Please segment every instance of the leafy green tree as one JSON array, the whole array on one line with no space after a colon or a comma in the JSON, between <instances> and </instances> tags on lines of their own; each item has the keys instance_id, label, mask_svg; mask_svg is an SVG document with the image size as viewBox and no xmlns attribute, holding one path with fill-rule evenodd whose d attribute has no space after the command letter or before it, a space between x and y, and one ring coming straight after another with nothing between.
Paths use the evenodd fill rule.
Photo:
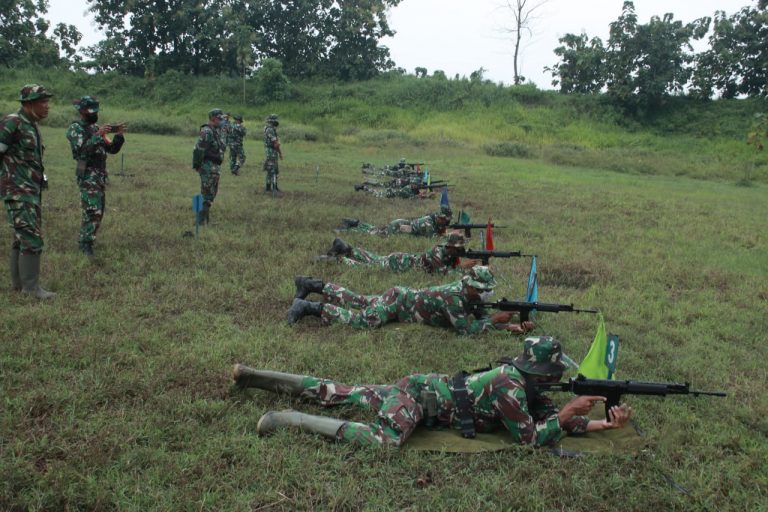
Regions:
<instances>
[{"instance_id":1,"label":"leafy green tree","mask_svg":"<svg viewBox=\"0 0 768 512\"><path fill-rule=\"evenodd\" d=\"M701 97L711 97L716 91L724 98L732 98L738 95L755 96L768 96L768 0L762 0L753 7L745 7L732 16L727 16L724 11L715 12L713 31L709 38L710 48L697 56L696 67L693 77L693 92Z\"/></svg>"},{"instance_id":2,"label":"leafy green tree","mask_svg":"<svg viewBox=\"0 0 768 512\"><path fill-rule=\"evenodd\" d=\"M589 40L587 35L583 33L581 35L567 34L558 40L562 44L553 51L562 61L551 67L545 67L545 70L551 72L553 76L552 86L560 86L560 91L564 93L595 93L601 91L605 85L605 67L606 51L601 40L596 37Z\"/></svg>"},{"instance_id":3,"label":"leafy green tree","mask_svg":"<svg viewBox=\"0 0 768 512\"><path fill-rule=\"evenodd\" d=\"M277 101L285 99L289 96L289 91L290 83L283 71L282 63L276 59L269 58L264 60L261 67L256 74L258 95L262 98L269 101Z\"/></svg>"}]
</instances>

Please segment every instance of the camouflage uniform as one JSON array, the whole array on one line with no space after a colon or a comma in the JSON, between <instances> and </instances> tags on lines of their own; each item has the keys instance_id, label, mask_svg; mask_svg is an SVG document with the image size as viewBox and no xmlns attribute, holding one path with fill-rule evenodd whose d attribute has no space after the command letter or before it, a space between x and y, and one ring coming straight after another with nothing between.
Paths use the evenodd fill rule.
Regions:
<instances>
[{"instance_id":1,"label":"camouflage uniform","mask_svg":"<svg viewBox=\"0 0 768 512\"><path fill-rule=\"evenodd\" d=\"M111 141L106 137L98 134L99 126L94 122L89 122L83 119L72 122L66 133L74 160L77 161L76 176L77 183L80 190L81 208L81 227L79 237L80 247L89 246L93 244L105 213L105 194L108 177L106 166L107 154L117 154L124 144L125 139L122 134L116 134ZM99 112L99 104L97 100L89 96L83 96L74 106L79 111L85 111L89 114L95 114Z\"/></svg>"},{"instance_id":2,"label":"camouflage uniform","mask_svg":"<svg viewBox=\"0 0 768 512\"><path fill-rule=\"evenodd\" d=\"M451 376L439 374L415 374L403 378L393 385L347 385L324 379L305 377L302 383L304 390L300 396L325 406L352 405L376 411L377 418L373 423L346 422L337 432L337 440L362 445L384 445L398 447L403 445L419 424L460 429ZM538 446L553 444L560 440L565 431L574 434L584 433L589 420L585 417L575 417L560 426L556 408L550 399L538 393L531 397L527 395L525 378L513 365L502 365L489 370L469 375L466 381L475 430L484 434L506 427L515 443ZM427 417L428 406L424 402L430 394L436 401L435 417Z\"/></svg>"},{"instance_id":3,"label":"camouflage uniform","mask_svg":"<svg viewBox=\"0 0 768 512\"><path fill-rule=\"evenodd\" d=\"M344 231L364 233L383 236L393 234L405 233L415 236L434 236L444 234L445 229L437 226L436 219L442 213L436 213L413 219L395 219L388 224L383 226L377 226L365 223L360 223L356 226L352 227L338 229L338 231Z\"/></svg>"},{"instance_id":4,"label":"camouflage uniform","mask_svg":"<svg viewBox=\"0 0 768 512\"><path fill-rule=\"evenodd\" d=\"M277 177L279 173L278 162L278 158L281 154L279 149L280 145L276 127L279 124L277 115L273 114L268 117L264 130L265 161L263 167L266 174L266 191L271 190L274 181L276 190L280 190L277 187Z\"/></svg>"},{"instance_id":5,"label":"camouflage uniform","mask_svg":"<svg viewBox=\"0 0 768 512\"><path fill-rule=\"evenodd\" d=\"M448 247L464 248L464 237L460 234L451 234L446 244L439 244L421 254L413 254L397 252L384 256L378 255L360 248L352 248L352 255L340 257L340 261L351 266L375 266L395 272L404 272L416 268L429 273L439 273L446 274L453 271L461 271L458 267L461 259L457 256L449 254Z\"/></svg>"},{"instance_id":6,"label":"camouflage uniform","mask_svg":"<svg viewBox=\"0 0 768 512\"><path fill-rule=\"evenodd\" d=\"M243 146L243 140L247 131L241 122L236 122L231 124L226 142L230 152L230 169L233 174L238 175L240 169L244 164L246 160L246 157ZM242 116L235 116L235 121L242 121Z\"/></svg>"},{"instance_id":7,"label":"camouflage uniform","mask_svg":"<svg viewBox=\"0 0 768 512\"><path fill-rule=\"evenodd\" d=\"M5 204L8 222L14 230L13 250L17 250L22 254L41 254L44 245L41 233L41 199L44 171L43 160L44 146L36 123L21 109L15 114L10 114L0 119L0 156L2 156L2 173L0 177L0 193Z\"/></svg>"},{"instance_id":8,"label":"camouflage uniform","mask_svg":"<svg viewBox=\"0 0 768 512\"><path fill-rule=\"evenodd\" d=\"M198 170L200 176L201 186L201 193L204 203L204 209L207 213L217 195L220 177L220 167L223 160L225 145L221 137L220 130L213 128L208 124L201 126L197 142L195 148L204 153L202 164ZM221 118L222 114L219 109L214 109L209 112L209 119L217 116Z\"/></svg>"},{"instance_id":9,"label":"camouflage uniform","mask_svg":"<svg viewBox=\"0 0 768 512\"><path fill-rule=\"evenodd\" d=\"M422 289L413 289L399 286L391 288L379 296L358 294L333 283L326 283L323 289L323 300L321 317L323 324L340 323L361 329L378 328L389 322L413 322L442 327L452 327L458 334L475 334L495 329L489 319L475 319L470 313L470 304L465 297L463 280L448 284Z\"/></svg>"}]
</instances>

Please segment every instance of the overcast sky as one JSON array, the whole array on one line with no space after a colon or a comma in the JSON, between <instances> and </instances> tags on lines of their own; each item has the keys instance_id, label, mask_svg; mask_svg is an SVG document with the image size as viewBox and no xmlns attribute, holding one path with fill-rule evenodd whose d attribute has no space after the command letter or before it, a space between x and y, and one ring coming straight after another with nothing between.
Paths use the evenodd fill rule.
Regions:
<instances>
[{"instance_id":1,"label":"overcast sky","mask_svg":"<svg viewBox=\"0 0 768 512\"><path fill-rule=\"evenodd\" d=\"M486 70L485 78L510 84L513 80L512 59L514 47L509 35L504 33L504 28L512 26L511 12L503 7L505 0L402 0L399 6L391 10L389 17L391 27L396 31L396 35L383 41L397 65L413 73L416 66L425 67L430 74L439 68L452 78L456 73L467 76L481 67ZM557 39L567 33L584 33L607 40L609 24L617 19L621 12L623 0L549 0L537 11L539 17L532 24L533 37L524 39L519 64L520 73L541 88L551 88L551 76L543 71L543 66L550 66L557 62L553 51L559 44ZM712 16L716 10L722 10L731 15L746 5L754 5L756 0L635 0L634 4L640 23L647 23L651 16L672 12L676 20L687 22L705 16ZM82 45L91 45L101 39L84 0L50 0L48 18L54 23L63 22L75 25L84 35Z\"/></svg>"}]
</instances>

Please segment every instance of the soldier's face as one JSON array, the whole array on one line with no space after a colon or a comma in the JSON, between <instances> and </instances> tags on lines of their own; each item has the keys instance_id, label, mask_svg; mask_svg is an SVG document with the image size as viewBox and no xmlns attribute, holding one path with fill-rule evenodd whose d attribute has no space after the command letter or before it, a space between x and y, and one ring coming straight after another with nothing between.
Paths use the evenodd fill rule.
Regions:
<instances>
[{"instance_id":1,"label":"soldier's face","mask_svg":"<svg viewBox=\"0 0 768 512\"><path fill-rule=\"evenodd\" d=\"M49 97L25 103L24 105L27 111L31 113L35 118L40 119L44 119L48 117L49 111Z\"/></svg>"},{"instance_id":2,"label":"soldier's face","mask_svg":"<svg viewBox=\"0 0 768 512\"><path fill-rule=\"evenodd\" d=\"M213 127L219 127L222 122L222 118L217 116L213 116L215 117L210 118L210 122Z\"/></svg>"}]
</instances>

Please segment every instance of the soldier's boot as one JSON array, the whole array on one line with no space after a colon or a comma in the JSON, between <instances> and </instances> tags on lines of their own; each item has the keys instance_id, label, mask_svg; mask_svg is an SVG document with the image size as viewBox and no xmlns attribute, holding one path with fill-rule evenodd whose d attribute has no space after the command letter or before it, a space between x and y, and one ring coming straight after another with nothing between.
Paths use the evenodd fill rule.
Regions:
<instances>
[{"instance_id":1,"label":"soldier's boot","mask_svg":"<svg viewBox=\"0 0 768 512\"><path fill-rule=\"evenodd\" d=\"M353 249L351 245L350 245L342 239L337 237L334 240L330 249L328 250L327 255L332 256L351 256Z\"/></svg>"},{"instance_id":2,"label":"soldier's boot","mask_svg":"<svg viewBox=\"0 0 768 512\"><path fill-rule=\"evenodd\" d=\"M314 302L296 298L288 312L287 317L289 325L293 325L305 316L315 316L320 317L322 313L323 304L319 302Z\"/></svg>"},{"instance_id":3,"label":"soldier's boot","mask_svg":"<svg viewBox=\"0 0 768 512\"><path fill-rule=\"evenodd\" d=\"M57 295L44 289L39 285L40 264L41 254L19 254L19 271L22 284L22 292L33 296L39 299L49 299L53 298Z\"/></svg>"},{"instance_id":4,"label":"soldier's boot","mask_svg":"<svg viewBox=\"0 0 768 512\"><path fill-rule=\"evenodd\" d=\"M359 219L346 218L342 218L342 223L343 227L347 228L351 228L356 227L359 225Z\"/></svg>"},{"instance_id":5,"label":"soldier's boot","mask_svg":"<svg viewBox=\"0 0 768 512\"><path fill-rule=\"evenodd\" d=\"M257 425L257 435L262 436L267 435L273 432L278 428L289 427L297 428L303 432L315 433L332 440L336 440L338 432L347 422L334 418L306 414L296 411L288 410L286 411L270 411L264 414L260 419Z\"/></svg>"},{"instance_id":6,"label":"soldier's boot","mask_svg":"<svg viewBox=\"0 0 768 512\"><path fill-rule=\"evenodd\" d=\"M271 190L271 183L267 183L265 186L265 192L270 192Z\"/></svg>"},{"instance_id":7,"label":"soldier's boot","mask_svg":"<svg viewBox=\"0 0 768 512\"><path fill-rule=\"evenodd\" d=\"M363 184L357 184L353 186L356 192L357 191L364 190L365 189L365 185Z\"/></svg>"},{"instance_id":8,"label":"soldier's boot","mask_svg":"<svg viewBox=\"0 0 768 512\"><path fill-rule=\"evenodd\" d=\"M295 283L296 289L295 298L301 299L305 299L309 293L322 293L325 284L322 280L313 278L309 276L295 276Z\"/></svg>"},{"instance_id":9,"label":"soldier's boot","mask_svg":"<svg viewBox=\"0 0 768 512\"><path fill-rule=\"evenodd\" d=\"M9 265L11 277L12 285L12 289L15 291L22 291L22 284L20 275L19 270L19 248L12 248L10 254Z\"/></svg>"},{"instance_id":10,"label":"soldier's boot","mask_svg":"<svg viewBox=\"0 0 768 512\"><path fill-rule=\"evenodd\" d=\"M91 258L95 256L93 249L93 247L92 242L80 242L79 247L80 250L86 257Z\"/></svg>"},{"instance_id":11,"label":"soldier's boot","mask_svg":"<svg viewBox=\"0 0 768 512\"><path fill-rule=\"evenodd\" d=\"M209 224L210 222L210 206L206 206L208 207L204 207L203 211L204 217L204 222L205 224Z\"/></svg>"},{"instance_id":12,"label":"soldier's boot","mask_svg":"<svg viewBox=\"0 0 768 512\"><path fill-rule=\"evenodd\" d=\"M277 192L281 192L281 191L278 186L277 181L275 178L274 185L274 190Z\"/></svg>"},{"instance_id":13,"label":"soldier's boot","mask_svg":"<svg viewBox=\"0 0 768 512\"><path fill-rule=\"evenodd\" d=\"M302 383L305 377L302 375L271 371L254 369L241 364L236 364L233 369L233 379L235 383L239 388L256 388L274 392L287 394L293 396L299 396L304 390Z\"/></svg>"},{"instance_id":14,"label":"soldier's boot","mask_svg":"<svg viewBox=\"0 0 768 512\"><path fill-rule=\"evenodd\" d=\"M198 224L202 225L208 223L209 219L210 205L204 203L202 210L198 213Z\"/></svg>"}]
</instances>

